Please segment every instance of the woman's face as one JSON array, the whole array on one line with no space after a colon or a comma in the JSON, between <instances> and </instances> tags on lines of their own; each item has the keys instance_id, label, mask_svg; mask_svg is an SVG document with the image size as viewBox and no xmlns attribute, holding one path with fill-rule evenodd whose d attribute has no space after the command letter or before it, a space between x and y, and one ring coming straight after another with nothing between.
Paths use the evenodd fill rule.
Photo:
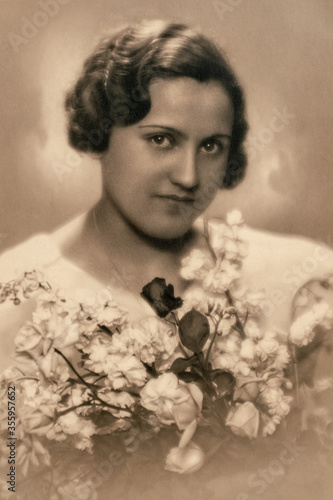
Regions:
<instances>
[{"instance_id":1,"label":"woman's face","mask_svg":"<svg viewBox=\"0 0 333 500\"><path fill-rule=\"evenodd\" d=\"M192 78L181 77L169 79L157 79L150 84L151 108L148 114L139 122L130 126L115 126L111 133L109 148L101 159L104 191L108 204L124 222L129 223L148 236L156 238L169 239L180 237L188 231L194 221L207 207L213 199L222 182L227 162L233 122L233 108L229 97L220 83L215 81L199 82Z\"/></svg>"}]
</instances>

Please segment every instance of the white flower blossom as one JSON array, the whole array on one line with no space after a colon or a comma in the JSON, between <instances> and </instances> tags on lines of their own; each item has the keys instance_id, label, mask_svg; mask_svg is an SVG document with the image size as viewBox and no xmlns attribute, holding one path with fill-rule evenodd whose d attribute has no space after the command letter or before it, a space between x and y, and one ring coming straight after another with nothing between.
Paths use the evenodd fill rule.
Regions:
<instances>
[{"instance_id":1,"label":"white flower blossom","mask_svg":"<svg viewBox=\"0 0 333 500\"><path fill-rule=\"evenodd\" d=\"M214 369L219 369L226 370L232 372L234 372L236 364L238 363L240 359L238 354L232 353L234 354L228 353L224 353L226 354L220 354L213 358L212 363Z\"/></svg>"},{"instance_id":2,"label":"white flower blossom","mask_svg":"<svg viewBox=\"0 0 333 500\"><path fill-rule=\"evenodd\" d=\"M212 263L211 259L207 254L201 250L195 249L188 256L184 258L182 262L181 275L184 279L189 280L203 280L208 270L212 267Z\"/></svg>"},{"instance_id":3,"label":"white flower blossom","mask_svg":"<svg viewBox=\"0 0 333 500\"><path fill-rule=\"evenodd\" d=\"M83 352L87 354L88 358L85 362L85 367L92 371L96 373L106 373L108 364L107 357L109 353L109 349L111 341L107 339L100 335L99 335L92 338L90 342L83 348ZM125 348L122 352L126 353L127 351Z\"/></svg>"},{"instance_id":4,"label":"white flower blossom","mask_svg":"<svg viewBox=\"0 0 333 500\"><path fill-rule=\"evenodd\" d=\"M268 406L269 412L272 415L276 415L282 419L287 416L290 411L290 407L292 400L292 396L286 396L283 392L281 388L275 387L270 387L267 385L262 391L260 397L263 402Z\"/></svg>"},{"instance_id":5,"label":"white flower blossom","mask_svg":"<svg viewBox=\"0 0 333 500\"><path fill-rule=\"evenodd\" d=\"M207 273L203 281L203 285L204 289L211 293L223 294L229 289L233 283L241 277L240 269L238 265L230 262L228 260L224 260L219 263Z\"/></svg>"},{"instance_id":6,"label":"white flower blossom","mask_svg":"<svg viewBox=\"0 0 333 500\"><path fill-rule=\"evenodd\" d=\"M74 445L77 449L86 450L90 452L92 451L92 447L91 436L96 433L96 428L95 424L91 421L78 415L75 411L71 411L59 417L54 427L55 437L56 440L62 440L68 436L74 436Z\"/></svg>"},{"instance_id":7,"label":"white flower blossom","mask_svg":"<svg viewBox=\"0 0 333 500\"><path fill-rule=\"evenodd\" d=\"M184 301L183 305L179 311L178 310L179 315L183 315L188 312L193 308L202 313L207 312L209 302L209 298L204 290L200 287L190 289L184 296Z\"/></svg>"},{"instance_id":8,"label":"white flower blossom","mask_svg":"<svg viewBox=\"0 0 333 500\"><path fill-rule=\"evenodd\" d=\"M256 346L252 339L249 338L242 341L240 351L240 356L245 359L249 361L253 361L255 357L256 350Z\"/></svg>"},{"instance_id":9,"label":"white flower blossom","mask_svg":"<svg viewBox=\"0 0 333 500\"><path fill-rule=\"evenodd\" d=\"M122 389L134 386L137 387L142 387L147 380L147 372L144 366L136 356L132 355L115 354L111 354L107 356L105 363L105 372L107 375L110 385L115 389Z\"/></svg>"},{"instance_id":10,"label":"white flower blossom","mask_svg":"<svg viewBox=\"0 0 333 500\"><path fill-rule=\"evenodd\" d=\"M134 353L139 359L145 363L151 364L157 362L166 360L172 356L178 345L178 340L170 325L166 322L156 317L151 317L138 324L127 328L121 333L125 335L132 347Z\"/></svg>"},{"instance_id":11,"label":"white flower blossom","mask_svg":"<svg viewBox=\"0 0 333 500\"><path fill-rule=\"evenodd\" d=\"M122 408L133 408L135 403L135 399L128 393L124 391L120 392L116 392L112 391L107 388L103 388L99 394L102 400L106 402L111 405L119 407L119 410L113 408L109 408L105 407L104 409L109 411L111 414L117 418L124 418L129 416L129 412L121 409Z\"/></svg>"},{"instance_id":12,"label":"white flower blossom","mask_svg":"<svg viewBox=\"0 0 333 500\"><path fill-rule=\"evenodd\" d=\"M277 415L273 415L271 418L263 414L262 417L264 425L263 424L262 433L263 437L265 437L274 433L277 427L280 423L282 419Z\"/></svg>"},{"instance_id":13,"label":"white flower blossom","mask_svg":"<svg viewBox=\"0 0 333 500\"><path fill-rule=\"evenodd\" d=\"M279 344L276 339L276 333L273 331L266 331L262 339L258 341L256 352L257 356L264 362L268 357L275 357L277 353L279 348Z\"/></svg>"},{"instance_id":14,"label":"white flower blossom","mask_svg":"<svg viewBox=\"0 0 333 500\"><path fill-rule=\"evenodd\" d=\"M241 225L245 222L244 221L242 214L239 210L238 210L235 209L231 211L227 213L226 220L228 225Z\"/></svg>"},{"instance_id":15,"label":"white flower blossom","mask_svg":"<svg viewBox=\"0 0 333 500\"><path fill-rule=\"evenodd\" d=\"M178 379L176 375L172 373L164 373L157 378L150 380L142 390L140 394L141 398L141 404L147 409L155 412L162 424L167 425L176 423L180 430L184 430L195 420L201 411L203 395L198 386L194 384L188 384Z\"/></svg>"},{"instance_id":16,"label":"white flower blossom","mask_svg":"<svg viewBox=\"0 0 333 500\"><path fill-rule=\"evenodd\" d=\"M251 372L251 368L248 363L242 360L236 363L233 369L234 373L236 376L241 375L246 377L249 376L250 372Z\"/></svg>"},{"instance_id":17,"label":"white flower blossom","mask_svg":"<svg viewBox=\"0 0 333 500\"><path fill-rule=\"evenodd\" d=\"M278 370L285 370L290 362L290 354L289 354L287 346L283 345L279 345L276 354L272 367Z\"/></svg>"},{"instance_id":18,"label":"white flower blossom","mask_svg":"<svg viewBox=\"0 0 333 500\"><path fill-rule=\"evenodd\" d=\"M129 335L130 328L125 328L119 333L114 333L111 338L104 339L107 343L107 352L111 354L134 354L134 350L133 348L131 339Z\"/></svg>"},{"instance_id":19,"label":"white flower blossom","mask_svg":"<svg viewBox=\"0 0 333 500\"><path fill-rule=\"evenodd\" d=\"M222 223L217 226L214 226L211 232L211 245L218 258L224 258L231 261L240 261L247 255L247 249L245 243L240 238L240 228L243 222L236 222L237 216L234 218L231 213L227 215L227 224ZM228 223L232 220L232 224Z\"/></svg>"},{"instance_id":20,"label":"white flower blossom","mask_svg":"<svg viewBox=\"0 0 333 500\"><path fill-rule=\"evenodd\" d=\"M332 315L329 306L326 302L321 302L315 304L310 311L304 313L295 320L290 329L290 340L298 346L304 346L310 343L313 339L315 335L315 329L319 324L325 328L330 327L332 320Z\"/></svg>"},{"instance_id":21,"label":"white flower blossom","mask_svg":"<svg viewBox=\"0 0 333 500\"><path fill-rule=\"evenodd\" d=\"M239 334L236 332L232 332L228 334L228 335L216 338L215 347L220 353L235 353L239 358L239 354L241 341Z\"/></svg>"},{"instance_id":22,"label":"white flower blossom","mask_svg":"<svg viewBox=\"0 0 333 500\"><path fill-rule=\"evenodd\" d=\"M256 322L249 318L245 326L245 332L247 336L251 339L255 341L257 341L263 338L264 334L264 333L263 329L259 327L259 326Z\"/></svg>"}]
</instances>

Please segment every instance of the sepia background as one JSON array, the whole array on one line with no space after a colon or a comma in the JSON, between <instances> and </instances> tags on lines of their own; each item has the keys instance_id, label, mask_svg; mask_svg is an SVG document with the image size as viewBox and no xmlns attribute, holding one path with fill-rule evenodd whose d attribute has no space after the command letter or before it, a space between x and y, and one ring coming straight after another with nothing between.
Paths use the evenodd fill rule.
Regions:
<instances>
[{"instance_id":1,"label":"sepia background","mask_svg":"<svg viewBox=\"0 0 333 500\"><path fill-rule=\"evenodd\" d=\"M329 0L169 0L165 2L157 0L0 0L1 35L0 46L1 129L0 136L1 161L0 202L0 252L37 232L49 231L90 207L99 198L100 178L98 160L76 154L67 144L63 101L66 90L74 82L84 60L103 33L117 28L125 23L146 18L158 18L189 23L215 39L224 47L245 89L248 103L248 116L251 128L248 138L249 164L247 176L243 183L233 191L222 191L209 210L211 214L222 215L231 208L240 207L248 224L273 231L301 234L333 245L333 173L332 168L333 146L332 130L333 102L332 88L333 72L332 42L333 34L333 2Z\"/></svg>"}]
</instances>

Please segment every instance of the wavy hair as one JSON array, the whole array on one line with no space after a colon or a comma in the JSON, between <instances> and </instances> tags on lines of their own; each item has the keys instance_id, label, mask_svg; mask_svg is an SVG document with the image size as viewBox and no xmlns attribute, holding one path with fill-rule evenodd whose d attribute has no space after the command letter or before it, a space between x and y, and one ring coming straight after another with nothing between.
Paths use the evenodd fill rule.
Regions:
<instances>
[{"instance_id":1,"label":"wavy hair","mask_svg":"<svg viewBox=\"0 0 333 500\"><path fill-rule=\"evenodd\" d=\"M228 188L235 186L244 176L247 161L244 149L244 141L248 127L245 114L245 104L243 92L223 52L212 40L182 24L178 24L154 21L129 26L119 31L101 42L89 58L85 61L81 75L76 83L66 96L65 106L68 117L68 131L69 143L80 152L103 153L108 149L110 134L114 125L128 126L137 123L149 113L151 105L149 85L153 78L189 77L201 82L206 82L212 80L220 82L230 98L234 113L234 118L228 163L222 186Z\"/></svg>"}]
</instances>

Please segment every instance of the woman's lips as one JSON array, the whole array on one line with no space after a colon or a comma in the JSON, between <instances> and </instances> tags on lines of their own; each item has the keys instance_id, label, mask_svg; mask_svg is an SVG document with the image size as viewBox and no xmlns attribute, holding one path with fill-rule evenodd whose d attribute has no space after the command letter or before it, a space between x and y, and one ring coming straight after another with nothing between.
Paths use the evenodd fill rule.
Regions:
<instances>
[{"instance_id":1,"label":"woman's lips","mask_svg":"<svg viewBox=\"0 0 333 500\"><path fill-rule=\"evenodd\" d=\"M168 200L172 200L177 202L190 203L194 202L195 199L191 197L186 196L172 195L158 195L159 198L162 198Z\"/></svg>"}]
</instances>

